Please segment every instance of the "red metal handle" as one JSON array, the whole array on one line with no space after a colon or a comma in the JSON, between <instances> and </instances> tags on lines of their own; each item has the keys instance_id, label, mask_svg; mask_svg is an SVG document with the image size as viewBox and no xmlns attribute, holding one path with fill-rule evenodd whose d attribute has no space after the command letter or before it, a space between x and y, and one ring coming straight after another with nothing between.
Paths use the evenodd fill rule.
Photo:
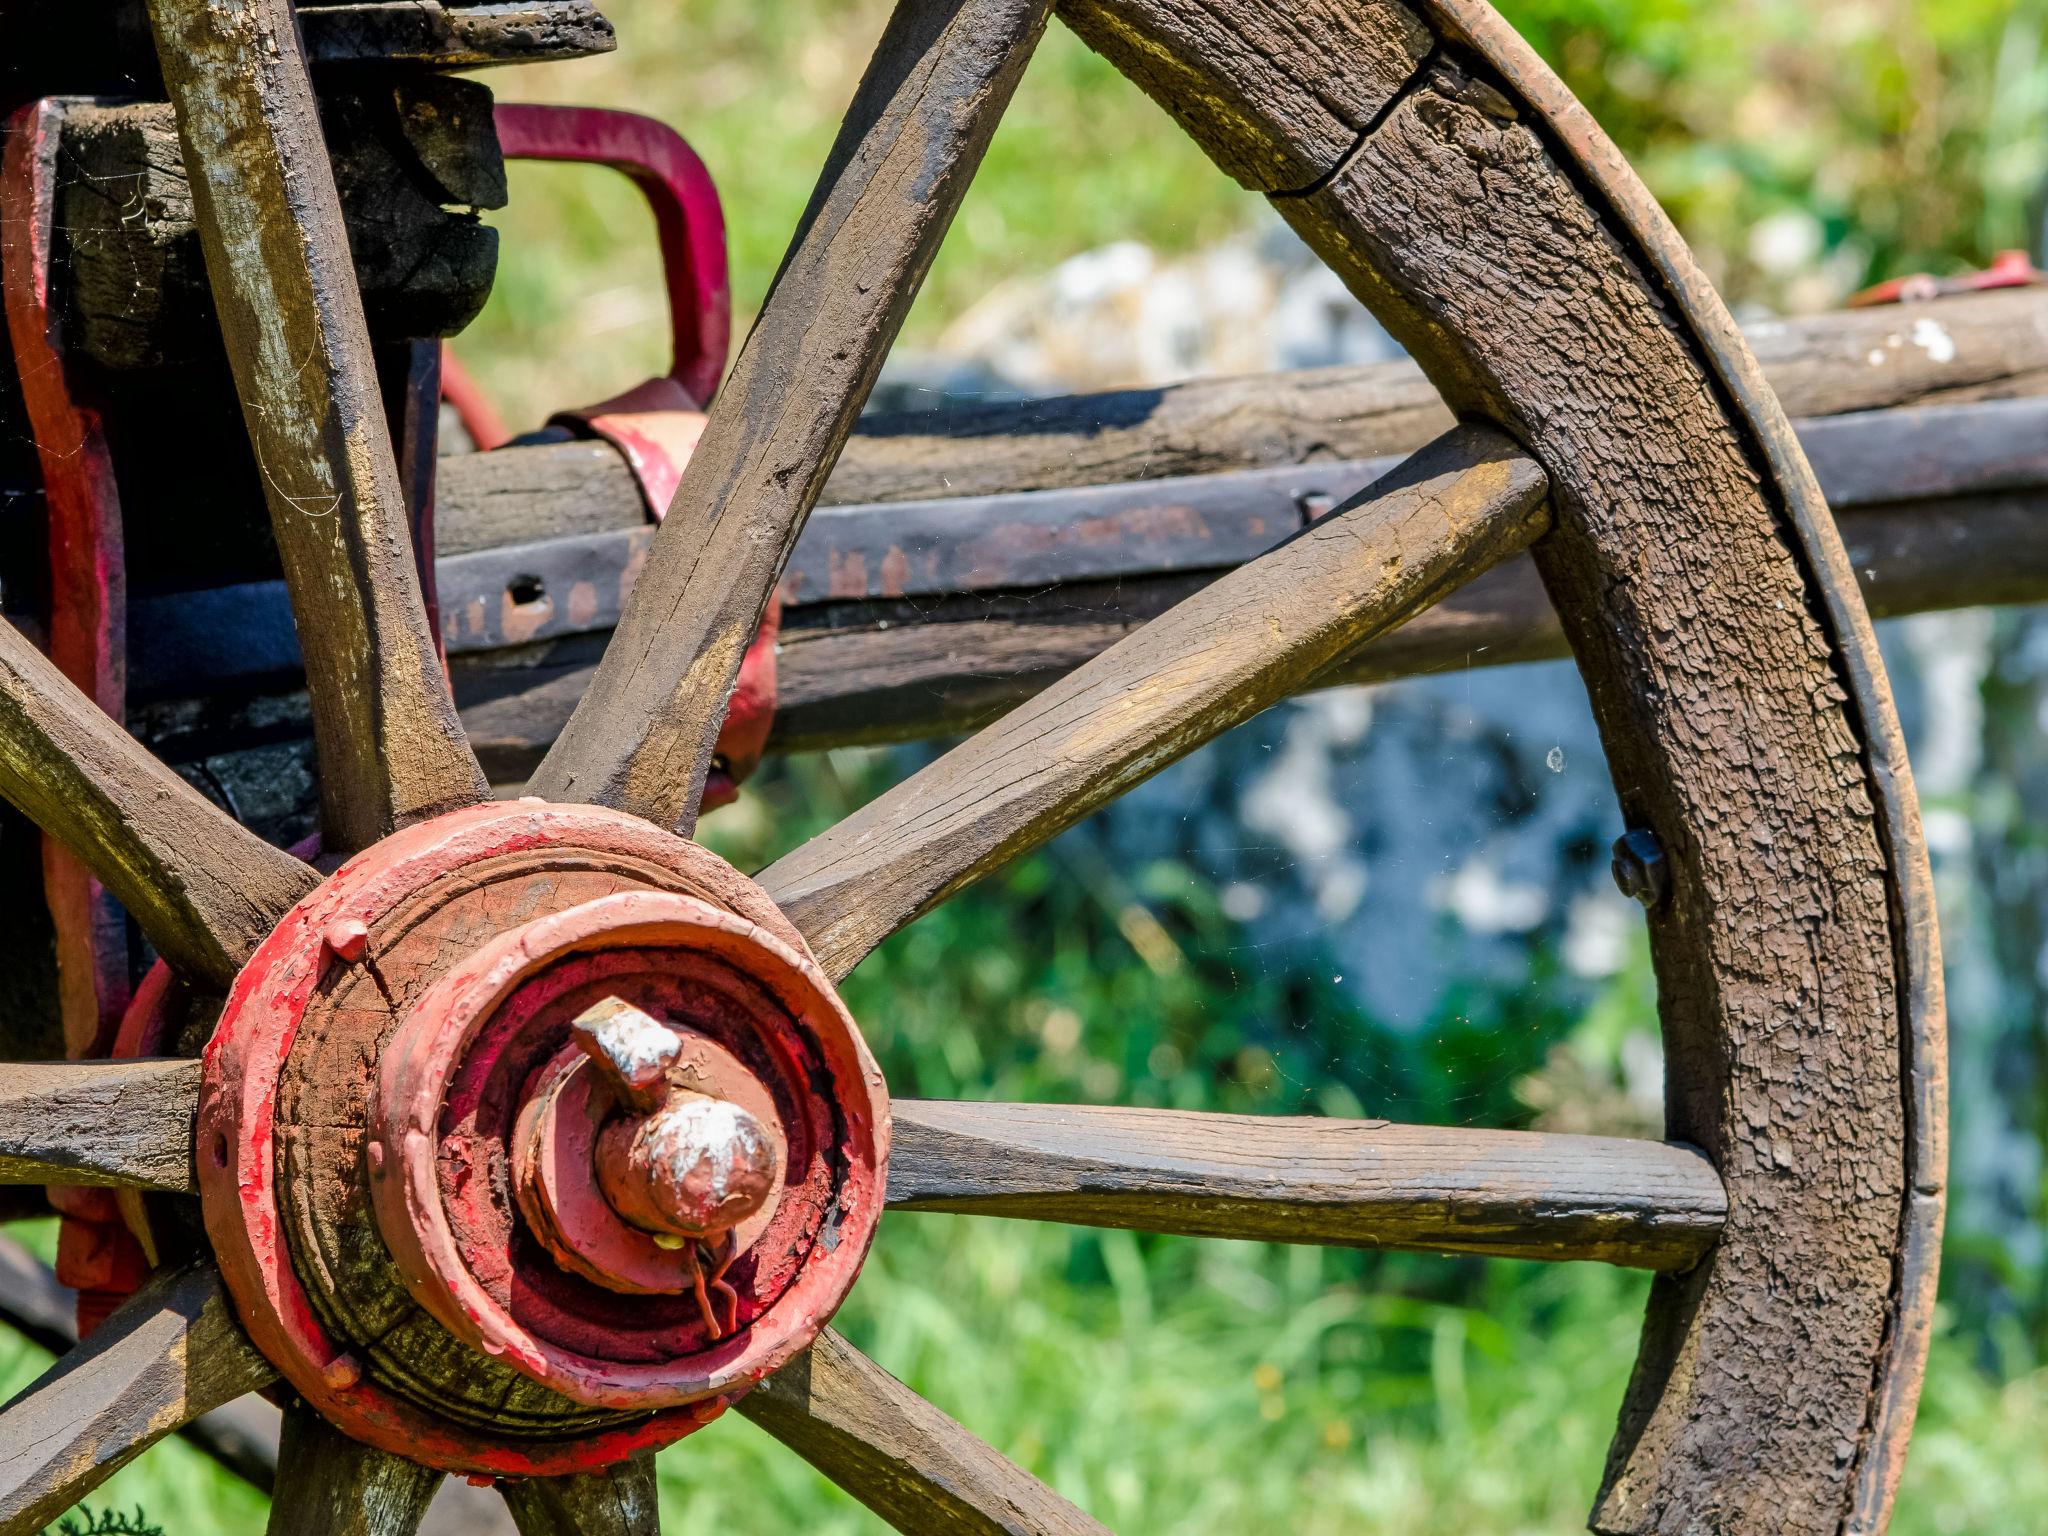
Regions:
<instances>
[{"instance_id":1,"label":"red metal handle","mask_svg":"<svg viewBox=\"0 0 2048 1536\"><path fill-rule=\"evenodd\" d=\"M667 290L673 346L668 378L689 398L685 408L704 409L715 393L726 363L731 339L731 296L722 205L708 169L679 133L659 121L636 113L601 108L501 103L495 109L496 132L506 159L601 164L627 175L645 196L655 216ZM652 400L636 400L636 408L650 408Z\"/></svg>"}]
</instances>

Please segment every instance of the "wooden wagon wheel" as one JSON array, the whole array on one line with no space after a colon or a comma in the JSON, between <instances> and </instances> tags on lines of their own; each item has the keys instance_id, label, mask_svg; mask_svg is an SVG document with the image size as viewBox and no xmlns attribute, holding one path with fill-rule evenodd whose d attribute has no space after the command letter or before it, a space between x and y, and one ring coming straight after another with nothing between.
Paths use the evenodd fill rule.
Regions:
<instances>
[{"instance_id":1,"label":"wooden wagon wheel","mask_svg":"<svg viewBox=\"0 0 2048 1536\"><path fill-rule=\"evenodd\" d=\"M1868 624L1807 466L1726 315L1639 184L1560 86L1479 0L1064 0L1064 19L1164 104L1232 176L1266 195L1423 362L1466 423L1297 536L1185 602L749 882L686 839L740 656L1051 7L1052 0L902 0L590 693L521 801L491 803L439 678L307 76L285 0L151 0L214 286L303 641L318 740L327 879L230 822L112 725L15 631L0 628L0 791L85 860L178 971L196 1013L227 991L205 1058L19 1070L0 1101L4 1176L199 1194L205 1235L168 1223L159 1277L0 1416L0 1534L33 1531L154 1440L217 1403L285 1378L290 1400L272 1530L411 1531L442 1469L499 1476L523 1531L655 1530L650 1451L735 1404L904 1531L1085 1532L1091 1521L824 1330L887 1203L1167 1231L1619 1262L1660 1271L1593 1525L1609 1532L1866 1532L1883 1527L1918 1394L1942 1212L1942 1021L1927 875L1901 743ZM1533 549L1592 693L1647 901L1667 1050L1669 1143L1103 1109L889 1102L832 984L902 925L1523 547Z\"/></svg>"}]
</instances>

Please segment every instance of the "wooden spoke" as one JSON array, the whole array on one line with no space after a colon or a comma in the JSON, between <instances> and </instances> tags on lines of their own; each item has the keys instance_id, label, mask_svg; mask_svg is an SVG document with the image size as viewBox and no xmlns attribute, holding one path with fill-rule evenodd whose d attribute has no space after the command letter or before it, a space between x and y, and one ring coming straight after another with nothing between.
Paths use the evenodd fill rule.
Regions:
<instances>
[{"instance_id":1,"label":"wooden spoke","mask_svg":"<svg viewBox=\"0 0 2048 1536\"><path fill-rule=\"evenodd\" d=\"M200 1062L183 1059L16 1064L0 1075L0 1183L53 1183L115 1186L186 1193L194 1190L193 1131L200 1085Z\"/></svg>"},{"instance_id":2,"label":"wooden spoke","mask_svg":"<svg viewBox=\"0 0 2048 1536\"><path fill-rule=\"evenodd\" d=\"M1547 526L1546 477L1512 442L1490 429L1463 426L1448 433L1304 532L1173 608L832 829L778 861L758 877L835 978L843 976L879 942L943 898L1063 829L1157 770L1298 689L1331 661L1425 609L1445 593L1526 546Z\"/></svg>"},{"instance_id":3,"label":"wooden spoke","mask_svg":"<svg viewBox=\"0 0 2048 1536\"><path fill-rule=\"evenodd\" d=\"M152 1443L202 1414L271 1383L277 1374L241 1333L216 1271L206 1261L160 1274L0 1412L0 1536L29 1536L54 1520Z\"/></svg>"},{"instance_id":4,"label":"wooden spoke","mask_svg":"<svg viewBox=\"0 0 2048 1536\"><path fill-rule=\"evenodd\" d=\"M501 1484L504 1499L522 1536L659 1536L659 1516L654 1459L650 1452L615 1465L601 1473L557 1478L538 1478Z\"/></svg>"},{"instance_id":5,"label":"wooden spoke","mask_svg":"<svg viewBox=\"0 0 2048 1536\"><path fill-rule=\"evenodd\" d=\"M892 1208L955 1211L1194 1235L1561 1260L1589 1259L1654 1270L1688 1269L1712 1246L1727 1213L1720 1180L1704 1157L1691 1148L1622 1138L1392 1125L1384 1122L1054 1105L910 1101L894 1100L888 1203Z\"/></svg>"},{"instance_id":6,"label":"wooden spoke","mask_svg":"<svg viewBox=\"0 0 2048 1536\"><path fill-rule=\"evenodd\" d=\"M1108 1536L1106 1529L903 1385L828 1328L797 1359L738 1402L738 1411L782 1441L836 1484L908 1536L944 1531L969 1536Z\"/></svg>"},{"instance_id":7,"label":"wooden spoke","mask_svg":"<svg viewBox=\"0 0 2048 1536\"><path fill-rule=\"evenodd\" d=\"M132 914L161 954L189 978L224 986L281 916L317 881L307 865L266 843L210 804L88 700L12 625L0 623L0 794L77 855Z\"/></svg>"},{"instance_id":8,"label":"wooden spoke","mask_svg":"<svg viewBox=\"0 0 2048 1536\"><path fill-rule=\"evenodd\" d=\"M447 693L410 549L407 513L382 407L340 207L289 0L224 6L201 0L149 0L159 57L178 118L206 265L291 594L310 692L321 770L323 838L329 852L354 851L408 822L478 800L488 792Z\"/></svg>"},{"instance_id":9,"label":"wooden spoke","mask_svg":"<svg viewBox=\"0 0 2048 1536\"><path fill-rule=\"evenodd\" d=\"M301 1402L285 1411L279 1446L278 1471L268 1527L269 1536L414 1536L444 1474L349 1438Z\"/></svg>"},{"instance_id":10,"label":"wooden spoke","mask_svg":"<svg viewBox=\"0 0 2048 1536\"><path fill-rule=\"evenodd\" d=\"M593 801L633 811L662 825L692 830L712 747L737 673L780 570L829 473L1047 19L1049 0L900 0L858 91L801 227L692 459L599 672L531 785L548 799Z\"/></svg>"}]
</instances>

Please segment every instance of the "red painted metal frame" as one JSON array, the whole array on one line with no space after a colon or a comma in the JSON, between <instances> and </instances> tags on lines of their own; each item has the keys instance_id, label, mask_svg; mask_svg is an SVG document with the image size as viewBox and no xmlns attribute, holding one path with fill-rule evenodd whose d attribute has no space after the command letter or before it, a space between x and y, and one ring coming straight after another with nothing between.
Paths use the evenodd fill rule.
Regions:
<instances>
[{"instance_id":1,"label":"red painted metal frame","mask_svg":"<svg viewBox=\"0 0 2048 1536\"><path fill-rule=\"evenodd\" d=\"M99 412L78 397L68 368L51 288L55 161L62 106L48 99L23 107L8 120L0 173L0 261L10 339L43 478L50 573L48 653L60 671L116 720L125 710L125 581L121 516L112 464ZM58 934L60 990L67 1052L75 1057L104 1055L120 1023L129 993L125 922L118 908L68 850L44 839L45 893Z\"/></svg>"},{"instance_id":2,"label":"red painted metal frame","mask_svg":"<svg viewBox=\"0 0 2048 1536\"><path fill-rule=\"evenodd\" d=\"M1862 290L1848 300L1849 307L1867 307L1906 302L1925 302L1946 296L2006 288L2048 284L2048 274L2036 269L2026 250L2000 251L1989 266L1979 271L1946 277L1920 273L1893 279Z\"/></svg>"},{"instance_id":3,"label":"red painted metal frame","mask_svg":"<svg viewBox=\"0 0 2048 1536\"><path fill-rule=\"evenodd\" d=\"M207 1051L197 1130L197 1159L204 1221L238 1314L259 1348L315 1408L354 1437L447 1470L493 1476L557 1475L590 1470L682 1437L710 1420L773 1364L753 1359L717 1376L712 1396L568 1442L494 1440L447 1422L377 1386L322 1325L285 1252L279 1197L274 1091L324 967L337 963L322 938L337 921L355 920L370 929L434 879L504 855L560 848L591 850L674 870L768 932L799 965L808 963L794 932L755 886L706 851L634 817L597 808L518 801L477 805L403 830L349 861L288 914L239 975ZM865 1233L879 1216L885 1187L888 1123L881 1109L860 1130L871 1155L848 1178L855 1214L866 1211ZM866 1238L848 1236L829 1256L826 1277L850 1281L865 1253ZM860 1102L880 1105L881 1078L855 1035L851 1044L865 1088Z\"/></svg>"},{"instance_id":4,"label":"red painted metal frame","mask_svg":"<svg viewBox=\"0 0 2048 1536\"><path fill-rule=\"evenodd\" d=\"M121 514L113 468L100 415L74 388L51 290L56 158L63 106L46 98L18 109L6 122L0 160L0 276L10 343L43 479L49 579L48 654L61 672L116 721L125 713L125 576ZM55 937L62 1032L67 1054L77 1059L107 1054L130 1000L126 915L79 860L55 839L42 839L43 887ZM149 1260L124 1221L118 1198L107 1190L52 1187L50 1197L61 1213L58 1277L76 1290L79 1333L87 1334L147 1276Z\"/></svg>"},{"instance_id":5,"label":"red painted metal frame","mask_svg":"<svg viewBox=\"0 0 2048 1536\"><path fill-rule=\"evenodd\" d=\"M722 206L708 169L683 137L663 123L643 115L610 109L530 104L498 104L494 124L506 158L605 165L629 177L646 198L655 217L668 293L673 354L666 379L687 399L657 406L652 401L625 409L704 409L715 395L730 348L731 298Z\"/></svg>"}]
</instances>

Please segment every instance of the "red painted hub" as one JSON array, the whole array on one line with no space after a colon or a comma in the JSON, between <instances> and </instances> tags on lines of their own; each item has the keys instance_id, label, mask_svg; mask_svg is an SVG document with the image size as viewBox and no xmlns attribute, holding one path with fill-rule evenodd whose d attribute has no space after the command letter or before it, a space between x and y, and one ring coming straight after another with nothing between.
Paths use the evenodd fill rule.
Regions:
<instances>
[{"instance_id":1,"label":"red painted hub","mask_svg":"<svg viewBox=\"0 0 2048 1536\"><path fill-rule=\"evenodd\" d=\"M833 989L767 897L713 854L625 815L528 801L476 807L403 831L348 863L288 915L238 978L207 1053L198 1142L205 1221L250 1334L298 1390L348 1433L453 1471L521 1475L586 1470L690 1432L806 1345L851 1288L881 1212L888 1141L887 1105L879 1074Z\"/></svg>"}]
</instances>

